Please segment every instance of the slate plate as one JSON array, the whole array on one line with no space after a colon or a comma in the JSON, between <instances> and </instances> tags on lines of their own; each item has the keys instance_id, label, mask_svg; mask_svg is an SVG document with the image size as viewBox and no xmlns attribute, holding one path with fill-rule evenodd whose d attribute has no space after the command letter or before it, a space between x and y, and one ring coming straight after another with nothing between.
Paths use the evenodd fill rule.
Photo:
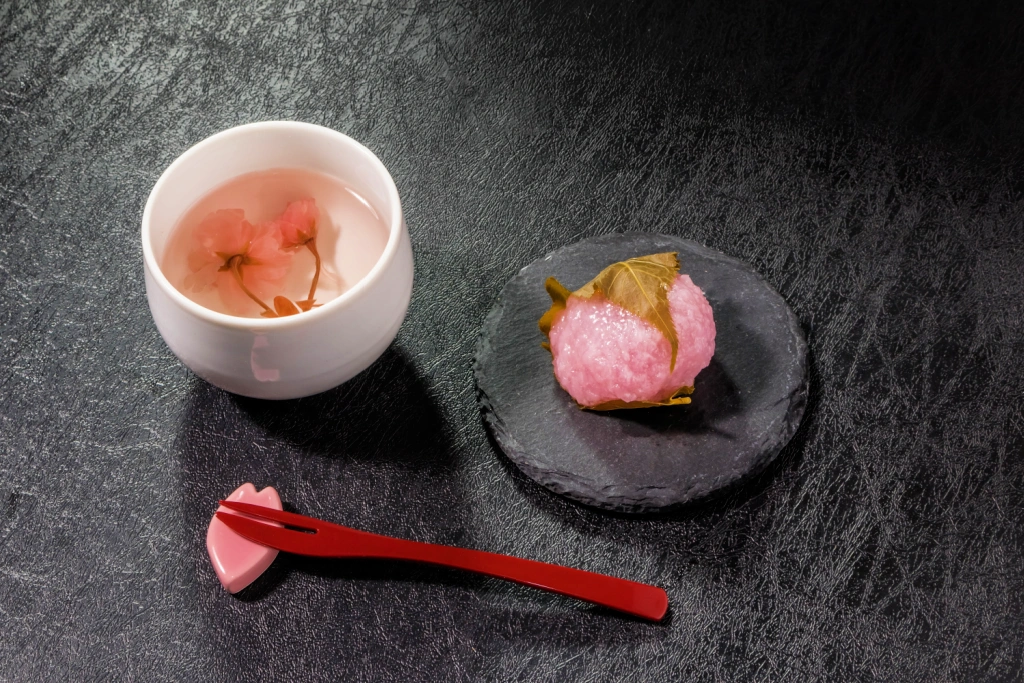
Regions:
<instances>
[{"instance_id":1,"label":"slate plate","mask_svg":"<svg viewBox=\"0 0 1024 683\"><path fill-rule=\"evenodd\" d=\"M484 323L477 345L474 369L484 419L501 449L527 475L550 490L584 504L612 511L632 513L664 511L705 496L766 467L794 434L805 409L807 386L806 341L795 316L780 295L746 263L678 237L633 232L590 239L560 249L525 267L506 286ZM579 409L554 378L550 354L540 346L544 339L536 322L551 304L542 282L552 274L572 291L583 285L609 264L632 257L677 250L681 267L705 293L713 308L717 331L715 355L710 366L698 375L691 405L597 413Z\"/></svg>"}]
</instances>

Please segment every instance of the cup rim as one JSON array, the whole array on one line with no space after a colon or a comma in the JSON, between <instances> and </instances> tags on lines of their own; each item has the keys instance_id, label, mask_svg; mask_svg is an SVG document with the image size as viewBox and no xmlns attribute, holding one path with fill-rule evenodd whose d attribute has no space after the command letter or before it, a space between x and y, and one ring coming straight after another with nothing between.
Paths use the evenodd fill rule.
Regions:
<instances>
[{"instance_id":1,"label":"cup rim","mask_svg":"<svg viewBox=\"0 0 1024 683\"><path fill-rule=\"evenodd\" d=\"M250 123L233 127L209 136L189 148L175 159L163 172L151 190L144 209L141 227L141 238L144 262L154 281L174 303L198 318L217 326L248 330L281 330L313 323L356 299L379 279L398 251L404 221L397 188L388 170L371 150L347 135L320 125L296 121L277 120ZM388 240L382 253L370 271L350 289L319 307L298 315L275 318L252 318L230 315L209 309L189 299L170 283L157 262L152 243L151 220L154 200L175 170L187 160L210 146L228 138L260 130L270 131L297 129L321 135L335 136L351 146L356 153L363 155L385 180L387 201L391 211Z\"/></svg>"}]
</instances>

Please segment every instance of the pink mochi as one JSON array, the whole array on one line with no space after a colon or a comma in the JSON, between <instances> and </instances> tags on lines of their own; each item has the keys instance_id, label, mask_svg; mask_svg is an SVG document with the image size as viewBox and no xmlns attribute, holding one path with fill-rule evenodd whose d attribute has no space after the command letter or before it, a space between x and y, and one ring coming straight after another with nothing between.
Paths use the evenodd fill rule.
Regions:
<instances>
[{"instance_id":1,"label":"pink mochi","mask_svg":"<svg viewBox=\"0 0 1024 683\"><path fill-rule=\"evenodd\" d=\"M675 369L670 372L671 344L656 327L598 294L589 298L569 297L565 310L555 319L549 334L555 376L562 387L582 406L594 406L611 400L660 402L667 399L684 386L693 386L697 374L709 364L714 353L716 330L712 310L701 289L694 284L688 275L677 276L668 293L669 306L678 341Z\"/></svg>"}]
</instances>

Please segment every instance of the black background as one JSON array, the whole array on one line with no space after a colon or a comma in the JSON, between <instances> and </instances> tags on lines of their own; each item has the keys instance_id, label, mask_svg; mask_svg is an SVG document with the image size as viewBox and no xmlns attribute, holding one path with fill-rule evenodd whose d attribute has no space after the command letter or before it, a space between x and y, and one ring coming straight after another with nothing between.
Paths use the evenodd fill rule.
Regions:
<instances>
[{"instance_id":1,"label":"black background","mask_svg":"<svg viewBox=\"0 0 1024 683\"><path fill-rule=\"evenodd\" d=\"M937 3L916 8L894 3L679 2L609 5L499 1L319 3L50 3L6 0L0 7L0 678L7 680L869 680L1012 680L1021 676L1024 567L1022 168L1024 24L1020 4ZM476 331L502 285L522 266L558 246L589 236L632 229L685 236L751 262L790 303L807 332L813 378L807 415L796 437L767 472L724 499L659 519L623 519L573 505L529 482L497 455L480 421L470 370ZM150 319L143 292L139 223L146 195L165 166L191 145L224 127L264 119L297 119L330 126L368 144L391 170L401 194L418 261L410 313L393 347L361 377L319 397L277 405L232 397L193 377L167 350ZM318 563L282 557L257 584L235 598L220 589L205 553L204 534L215 500L245 481L275 486L295 509L377 532L514 554L626 576L666 587L673 607L664 626L631 621L553 595L437 569L381 563Z\"/></svg>"}]
</instances>

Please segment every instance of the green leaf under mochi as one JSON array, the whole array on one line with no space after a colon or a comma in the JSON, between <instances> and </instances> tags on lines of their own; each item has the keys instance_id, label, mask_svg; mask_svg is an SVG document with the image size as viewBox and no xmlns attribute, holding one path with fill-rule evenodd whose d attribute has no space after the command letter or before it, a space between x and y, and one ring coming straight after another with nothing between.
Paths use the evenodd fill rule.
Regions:
<instances>
[{"instance_id":1,"label":"green leaf under mochi","mask_svg":"<svg viewBox=\"0 0 1024 683\"><path fill-rule=\"evenodd\" d=\"M685 386L677 390L675 394L666 400L658 402L642 401L637 401L627 402L619 400L615 400L601 403L594 406L580 406L583 410L602 411L607 411L625 409L634 409L678 405L682 405L692 403L688 395L694 392L694 387L690 386Z\"/></svg>"}]
</instances>

